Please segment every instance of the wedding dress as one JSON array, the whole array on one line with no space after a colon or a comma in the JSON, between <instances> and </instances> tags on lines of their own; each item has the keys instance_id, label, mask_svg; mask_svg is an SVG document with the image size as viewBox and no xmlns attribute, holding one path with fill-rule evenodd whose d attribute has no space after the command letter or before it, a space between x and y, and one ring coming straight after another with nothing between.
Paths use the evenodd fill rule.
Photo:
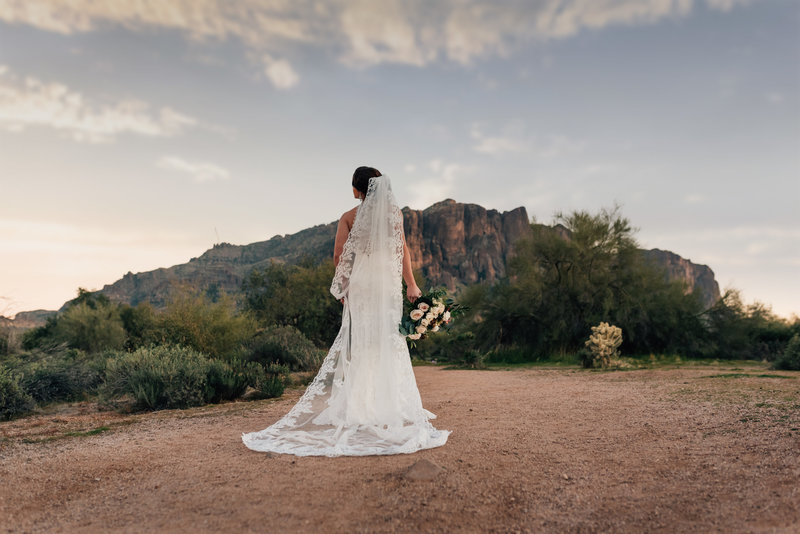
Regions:
<instances>
[{"instance_id":1,"label":"wedding dress","mask_svg":"<svg viewBox=\"0 0 800 534\"><path fill-rule=\"evenodd\" d=\"M402 268L404 237L402 213L396 203L388 177L370 178L366 196L359 208L335 272L330 291L338 299L344 299L341 327L318 373L294 407L280 420L263 430L242 435L243 442L249 449L305 456L354 456L408 453L444 445L451 431L435 429L429 421L437 416L423 408L411 364L407 343L398 328L402 313Z\"/></svg>"}]
</instances>

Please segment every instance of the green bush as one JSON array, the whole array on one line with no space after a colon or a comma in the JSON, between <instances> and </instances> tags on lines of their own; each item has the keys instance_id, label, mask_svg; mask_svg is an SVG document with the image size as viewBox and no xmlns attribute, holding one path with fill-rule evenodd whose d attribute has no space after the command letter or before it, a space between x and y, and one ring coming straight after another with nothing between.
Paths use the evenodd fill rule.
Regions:
<instances>
[{"instance_id":1,"label":"green bush","mask_svg":"<svg viewBox=\"0 0 800 534\"><path fill-rule=\"evenodd\" d=\"M9 353L10 337L10 332L6 329L0 329L0 356L4 356Z\"/></svg>"},{"instance_id":2,"label":"green bush","mask_svg":"<svg viewBox=\"0 0 800 534\"><path fill-rule=\"evenodd\" d=\"M795 334L788 343L781 357L776 360L773 365L774 369L793 370L800 370L800 335Z\"/></svg>"},{"instance_id":3,"label":"green bush","mask_svg":"<svg viewBox=\"0 0 800 534\"><path fill-rule=\"evenodd\" d=\"M316 371L325 357L325 352L317 347L298 329L292 326L272 326L254 337L246 346L246 356L248 360L258 362L265 365L272 363L283 364L293 371Z\"/></svg>"},{"instance_id":4,"label":"green bush","mask_svg":"<svg viewBox=\"0 0 800 534\"><path fill-rule=\"evenodd\" d=\"M474 369L481 369L486 367L485 362L485 356L486 355L475 349L469 349L464 353L463 360L463 366Z\"/></svg>"},{"instance_id":5,"label":"green bush","mask_svg":"<svg viewBox=\"0 0 800 534\"><path fill-rule=\"evenodd\" d=\"M0 420L8 420L28 413L33 410L34 406L33 400L22 388L19 383L19 377L13 374L4 367L0 366Z\"/></svg>"},{"instance_id":6,"label":"green bush","mask_svg":"<svg viewBox=\"0 0 800 534\"><path fill-rule=\"evenodd\" d=\"M251 312L263 326L286 325L295 327L314 343L320 346L328 347L334 340L341 326L342 306L329 292L330 282L334 272L333 262L329 259L319 263L307 257L296 265L287 265L272 261L262 269L255 268L246 277L242 286L244 308Z\"/></svg>"},{"instance_id":7,"label":"green bush","mask_svg":"<svg viewBox=\"0 0 800 534\"><path fill-rule=\"evenodd\" d=\"M125 349L129 351L134 351L141 347L150 345L159 341L159 334L157 316L155 311L151 305L145 301L134 306L124 304L120 306L119 314L127 336L125 343Z\"/></svg>"},{"instance_id":8,"label":"green bush","mask_svg":"<svg viewBox=\"0 0 800 534\"><path fill-rule=\"evenodd\" d=\"M38 403L46 403L58 401L70 401L82 398L88 393L92 391L102 382L102 363L91 359L81 352L71 349L63 353L49 354L36 361L29 361L18 368L22 375L20 383L26 392Z\"/></svg>"},{"instance_id":9,"label":"green bush","mask_svg":"<svg viewBox=\"0 0 800 534\"><path fill-rule=\"evenodd\" d=\"M156 315L157 329L155 336L158 342L186 346L213 357L230 357L236 354L243 342L252 337L256 330L255 322L246 314L237 313L233 299L223 295L215 303L201 295L181 293L170 302L164 312Z\"/></svg>"},{"instance_id":10,"label":"green bush","mask_svg":"<svg viewBox=\"0 0 800 534\"><path fill-rule=\"evenodd\" d=\"M153 410L169 408L184 408L203 404L214 395L208 384L208 372L209 360L202 354L188 347L164 345L139 348L135 352L122 354L108 360L106 370L106 379L103 389L103 394L108 397L131 396L138 407Z\"/></svg>"},{"instance_id":11,"label":"green bush","mask_svg":"<svg viewBox=\"0 0 800 534\"><path fill-rule=\"evenodd\" d=\"M114 350L122 348L126 338L126 334L117 308L114 304L94 305L87 302L81 302L70 307L59 316L54 330L54 340L65 342L71 347L83 350L91 353L106 350Z\"/></svg>"},{"instance_id":12,"label":"green bush","mask_svg":"<svg viewBox=\"0 0 800 534\"><path fill-rule=\"evenodd\" d=\"M238 398L243 395L248 386L255 389L254 397L259 398L279 397L283 393L289 370L286 366L278 364L261 365L257 362L234 359L230 361L211 359L189 347L173 345L142 347L133 353L122 353L108 360L106 366L106 380L101 392L104 398L118 398L126 395L131 397L138 408L153 410L171 408L183 408Z\"/></svg>"},{"instance_id":13,"label":"green bush","mask_svg":"<svg viewBox=\"0 0 800 534\"><path fill-rule=\"evenodd\" d=\"M485 362L511 364L517 364L529 362L537 360L531 355L531 350L525 347L513 346L499 346L486 353L485 358Z\"/></svg>"},{"instance_id":14,"label":"green bush","mask_svg":"<svg viewBox=\"0 0 800 534\"><path fill-rule=\"evenodd\" d=\"M278 364L270 364L261 368L260 372L257 372L250 376L255 380L250 384L255 390L254 398L270 398L279 397L283 394L288 377L289 372L289 368L284 365Z\"/></svg>"},{"instance_id":15,"label":"green bush","mask_svg":"<svg viewBox=\"0 0 800 534\"><path fill-rule=\"evenodd\" d=\"M209 389L208 402L218 403L223 400L231 400L241 397L249 386L255 387L261 384L264 380L265 371L263 366L256 362L246 362L239 360L234 360L230 362L226 362L219 360L209 360L207 370L207 377ZM275 396L281 396L282 392Z\"/></svg>"}]
</instances>

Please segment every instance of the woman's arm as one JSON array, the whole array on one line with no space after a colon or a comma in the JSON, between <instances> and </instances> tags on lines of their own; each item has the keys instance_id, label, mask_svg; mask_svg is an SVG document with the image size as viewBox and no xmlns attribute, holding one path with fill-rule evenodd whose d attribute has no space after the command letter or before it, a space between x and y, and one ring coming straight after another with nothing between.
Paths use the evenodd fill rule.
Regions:
<instances>
[{"instance_id":1,"label":"woman's arm","mask_svg":"<svg viewBox=\"0 0 800 534\"><path fill-rule=\"evenodd\" d=\"M405 236L403 234L403 279L405 280L407 287L407 297L411 303L421 296L421 291L415 281L412 269L410 254L408 247L405 240Z\"/></svg>"},{"instance_id":2,"label":"woman's arm","mask_svg":"<svg viewBox=\"0 0 800 534\"><path fill-rule=\"evenodd\" d=\"M345 243L349 234L350 229L347 218L348 218L348 212L342 215L339 221L335 238L334 251L334 267L338 266L343 249Z\"/></svg>"}]
</instances>

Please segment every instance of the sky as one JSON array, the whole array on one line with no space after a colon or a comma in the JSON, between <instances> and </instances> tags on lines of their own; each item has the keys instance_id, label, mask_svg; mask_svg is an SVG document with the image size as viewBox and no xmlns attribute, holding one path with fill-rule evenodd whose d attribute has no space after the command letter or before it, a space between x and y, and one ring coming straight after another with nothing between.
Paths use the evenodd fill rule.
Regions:
<instances>
[{"instance_id":1,"label":"sky","mask_svg":"<svg viewBox=\"0 0 800 534\"><path fill-rule=\"evenodd\" d=\"M349 184L355 167L370 164L390 177L399 204L420 210L445 197L505 212L522 205L537 222L552 224L554 213L621 206L642 247L667 249L713 269L722 288L740 289L746 302L763 302L785 318L800 311L800 3L795 0L394 0L138 0L0 0L0 314L59 307L82 287L96 290L126 274L184 263L219 242L246 244L333 221L357 204Z\"/></svg>"}]
</instances>

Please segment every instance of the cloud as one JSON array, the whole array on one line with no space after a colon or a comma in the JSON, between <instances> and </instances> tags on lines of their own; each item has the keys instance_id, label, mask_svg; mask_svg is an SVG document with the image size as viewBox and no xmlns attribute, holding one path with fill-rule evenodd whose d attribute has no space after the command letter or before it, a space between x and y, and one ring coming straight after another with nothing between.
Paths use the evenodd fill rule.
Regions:
<instances>
[{"instance_id":1,"label":"cloud","mask_svg":"<svg viewBox=\"0 0 800 534\"><path fill-rule=\"evenodd\" d=\"M44 82L32 77L27 77L23 80L9 72L5 66L0 71L0 128L13 132L19 132L28 127L43 126L63 132L76 141L92 143L104 143L113 141L118 134L128 133L156 137L172 137L199 123L196 119L167 107L155 111L145 102L129 99L112 104L102 104L90 102L80 93L62 84Z\"/></svg>"},{"instance_id":2,"label":"cloud","mask_svg":"<svg viewBox=\"0 0 800 534\"><path fill-rule=\"evenodd\" d=\"M463 64L491 56L505 56L525 42L567 38L586 30L596 30L618 25L651 24L663 19L688 16L700 0L539 0L510 0L499 2L484 0L443 0L434 3L421 0L334 0L325 3L312 0L204 0L139 0L135 2L100 2L93 0L38 0L5 0L0 19L12 24L27 24L43 30L65 34L88 32L116 24L134 32L154 27L180 31L195 41L221 41L232 38L240 40L255 58L281 56L276 62L278 74L266 75L277 88L288 88L297 83L299 76L288 76L286 52L292 44L310 44L333 52L347 65L358 68L387 63L423 66L441 59ZM705 5L714 10L728 11L737 5L750 3L746 0L705 0Z\"/></svg>"},{"instance_id":3,"label":"cloud","mask_svg":"<svg viewBox=\"0 0 800 534\"><path fill-rule=\"evenodd\" d=\"M164 156L157 161L157 166L162 169L189 174L195 182L202 183L229 179L230 175L229 171L214 164L208 163L192 163L175 156Z\"/></svg>"},{"instance_id":4,"label":"cloud","mask_svg":"<svg viewBox=\"0 0 800 534\"><path fill-rule=\"evenodd\" d=\"M497 156L513 153L522 153L541 158L554 158L583 149L583 142L572 140L565 136L560 134L536 135L528 133L525 125L520 121L514 121L504 127L501 133L493 135L484 134L484 127L478 123L471 125L470 136L474 141L473 150L478 153Z\"/></svg>"},{"instance_id":5,"label":"cloud","mask_svg":"<svg viewBox=\"0 0 800 534\"><path fill-rule=\"evenodd\" d=\"M470 171L470 167L455 163L446 163L440 159L434 159L427 163L426 170L419 171L426 176L421 180L416 181L411 188L415 195L409 206L416 209L423 209L436 202L443 200L449 196L455 188L458 176L463 173Z\"/></svg>"},{"instance_id":6,"label":"cloud","mask_svg":"<svg viewBox=\"0 0 800 534\"><path fill-rule=\"evenodd\" d=\"M264 60L265 66L265 73L275 87L282 90L289 89L295 86L299 81L299 77L289 62L284 59L274 60L269 56L265 56Z\"/></svg>"},{"instance_id":7,"label":"cloud","mask_svg":"<svg viewBox=\"0 0 800 534\"><path fill-rule=\"evenodd\" d=\"M706 2L711 8L723 11L729 11L737 5L745 5L750 3L754 0L706 0Z\"/></svg>"}]
</instances>

